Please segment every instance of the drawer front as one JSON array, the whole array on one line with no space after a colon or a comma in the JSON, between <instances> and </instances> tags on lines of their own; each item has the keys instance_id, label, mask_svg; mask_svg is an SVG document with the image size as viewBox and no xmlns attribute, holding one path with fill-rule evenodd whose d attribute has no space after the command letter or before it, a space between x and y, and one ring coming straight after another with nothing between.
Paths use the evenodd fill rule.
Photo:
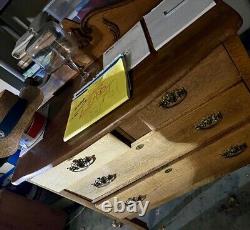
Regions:
<instances>
[{"instance_id":1,"label":"drawer front","mask_svg":"<svg viewBox=\"0 0 250 230\"><path fill-rule=\"evenodd\" d=\"M191 24L204 14L214 6L217 4L212 0L204 0L200 1L194 0L164 0L148 14L144 18L153 44L155 49L158 50L165 44L174 38Z\"/></svg>"},{"instance_id":2,"label":"drawer front","mask_svg":"<svg viewBox=\"0 0 250 230\"><path fill-rule=\"evenodd\" d=\"M149 210L196 188L207 183L211 182L217 178L246 165L250 163L250 124L226 136L220 140L197 152L195 152L173 164L152 175L114 195L108 199L100 201L95 205L102 210L102 205L104 201L108 200L113 204L115 196L119 201L144 200L141 202L149 201ZM126 212L124 213L109 213L119 218L124 218L130 216L131 213Z\"/></svg>"},{"instance_id":3,"label":"drawer front","mask_svg":"<svg viewBox=\"0 0 250 230\"><path fill-rule=\"evenodd\" d=\"M129 150L130 148L111 134L108 134L102 138L92 145L71 159L67 160L46 172L36 177L32 178L30 182L53 191L59 192L73 184L77 183L97 169L101 167L105 164Z\"/></svg>"},{"instance_id":4,"label":"drawer front","mask_svg":"<svg viewBox=\"0 0 250 230\"><path fill-rule=\"evenodd\" d=\"M149 126L155 129L162 127L188 112L193 110L210 99L219 94L219 93L233 85L240 80L240 78L237 70L227 53L223 47L218 47L206 58L181 80L175 84L172 88L168 89L160 95L151 103L140 112L139 115Z\"/></svg>"},{"instance_id":5,"label":"drawer front","mask_svg":"<svg viewBox=\"0 0 250 230\"><path fill-rule=\"evenodd\" d=\"M239 84L228 91L217 97L190 114L183 117L170 125L163 128L157 132L152 132L132 144L132 148L124 154L95 171L80 183L75 184L67 189L74 193L96 202L150 173L170 162L194 150L206 142L215 139L225 131L233 127L238 125L243 121L249 119L250 115L250 100L249 93L243 85ZM95 181L99 181L101 177L104 182L101 186L94 186ZM203 128L197 128L205 124L211 127ZM210 114L216 114L214 119L209 118ZM106 176L111 176L109 180Z\"/></svg>"},{"instance_id":6,"label":"drawer front","mask_svg":"<svg viewBox=\"0 0 250 230\"><path fill-rule=\"evenodd\" d=\"M176 143L194 143L199 146L212 140L210 139L219 136L225 131L229 129L250 118L250 106L248 106L250 103L250 95L247 89L243 83L239 83L239 84L235 86L223 93L219 96L211 100L192 112L182 117L176 121L158 130L166 139ZM143 138L142 138L132 144L132 146L136 146L141 144L143 142Z\"/></svg>"}]
</instances>

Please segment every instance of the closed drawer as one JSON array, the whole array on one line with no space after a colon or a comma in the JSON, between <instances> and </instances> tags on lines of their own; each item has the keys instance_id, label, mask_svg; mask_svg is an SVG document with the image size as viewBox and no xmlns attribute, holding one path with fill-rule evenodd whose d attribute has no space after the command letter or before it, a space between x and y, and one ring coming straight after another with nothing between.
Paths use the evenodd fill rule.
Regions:
<instances>
[{"instance_id":1,"label":"closed drawer","mask_svg":"<svg viewBox=\"0 0 250 230\"><path fill-rule=\"evenodd\" d=\"M218 47L206 58L181 80L175 84L172 88L168 89L160 95L151 103L142 110L139 114L142 120L144 120L147 125L153 129L159 128L171 122L198 107L224 90L228 88L240 80L240 78L237 70L227 53L223 47Z\"/></svg>"},{"instance_id":2,"label":"closed drawer","mask_svg":"<svg viewBox=\"0 0 250 230\"><path fill-rule=\"evenodd\" d=\"M111 134L108 134L102 138L86 149L77 155L73 158L63 162L55 167L40 175L31 179L30 182L36 184L40 186L56 192L60 192L64 189L75 183L77 183L97 169L102 167L105 164L129 150L130 148Z\"/></svg>"},{"instance_id":3,"label":"closed drawer","mask_svg":"<svg viewBox=\"0 0 250 230\"><path fill-rule=\"evenodd\" d=\"M149 209L154 208L193 189L210 182L224 175L250 163L250 123L244 127L226 136L222 139L197 152L195 152L173 164L129 187L107 199L97 203L96 207L102 210L102 203L108 199L113 204L115 196L119 201L138 200L149 201ZM128 217L131 213L126 212L124 213L109 213L119 218Z\"/></svg>"},{"instance_id":4,"label":"closed drawer","mask_svg":"<svg viewBox=\"0 0 250 230\"><path fill-rule=\"evenodd\" d=\"M94 202L98 201L148 174L182 156L206 143L219 138L224 132L250 118L250 106L249 108L250 99L249 94L243 84L239 84L226 92L210 101L195 111L183 117L170 125L163 128L156 132L152 132L132 144L132 148L124 154L113 160L91 174L80 183L75 184L68 188L67 190L84 197ZM105 182L100 186L94 186L95 181L101 179ZM111 180L107 180L107 175L114 176ZM211 114L215 114L215 118L210 118ZM203 127L205 123L208 127Z\"/></svg>"}]
</instances>

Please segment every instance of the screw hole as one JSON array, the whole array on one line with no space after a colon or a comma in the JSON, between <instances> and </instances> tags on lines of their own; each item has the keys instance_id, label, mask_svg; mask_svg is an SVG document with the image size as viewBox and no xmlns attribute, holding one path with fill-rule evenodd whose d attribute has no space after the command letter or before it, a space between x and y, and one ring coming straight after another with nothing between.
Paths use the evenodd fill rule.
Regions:
<instances>
[{"instance_id":1,"label":"screw hole","mask_svg":"<svg viewBox=\"0 0 250 230\"><path fill-rule=\"evenodd\" d=\"M137 146L136 149L137 150L141 150L144 146L144 144L141 144Z\"/></svg>"},{"instance_id":2,"label":"screw hole","mask_svg":"<svg viewBox=\"0 0 250 230\"><path fill-rule=\"evenodd\" d=\"M171 168L168 169L167 170L166 168L165 173L169 173L172 172L173 169Z\"/></svg>"}]
</instances>

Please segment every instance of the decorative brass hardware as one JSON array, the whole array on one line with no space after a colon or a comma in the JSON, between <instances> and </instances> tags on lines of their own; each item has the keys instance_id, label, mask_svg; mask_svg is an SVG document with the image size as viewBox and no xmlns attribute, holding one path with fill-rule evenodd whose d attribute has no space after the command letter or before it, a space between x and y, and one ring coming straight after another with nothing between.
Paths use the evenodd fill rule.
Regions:
<instances>
[{"instance_id":1,"label":"decorative brass hardware","mask_svg":"<svg viewBox=\"0 0 250 230\"><path fill-rule=\"evenodd\" d=\"M78 172L86 170L88 167L94 163L96 159L95 155L91 156L88 156L84 158L81 158L73 160L70 167L68 168L67 169L73 172Z\"/></svg>"},{"instance_id":2,"label":"decorative brass hardware","mask_svg":"<svg viewBox=\"0 0 250 230\"><path fill-rule=\"evenodd\" d=\"M125 203L126 206L128 206L132 204L136 203L140 201L144 201L146 199L146 195L140 195L137 197L128 198L128 199Z\"/></svg>"},{"instance_id":3,"label":"decorative brass hardware","mask_svg":"<svg viewBox=\"0 0 250 230\"><path fill-rule=\"evenodd\" d=\"M108 185L116 179L116 174L112 174L114 175L111 175L100 177L95 180L94 184L91 184L94 186L98 188L104 187Z\"/></svg>"},{"instance_id":4,"label":"decorative brass hardware","mask_svg":"<svg viewBox=\"0 0 250 230\"><path fill-rule=\"evenodd\" d=\"M171 168L169 168L165 170L165 173L169 173L172 172L173 169Z\"/></svg>"},{"instance_id":5,"label":"decorative brass hardware","mask_svg":"<svg viewBox=\"0 0 250 230\"><path fill-rule=\"evenodd\" d=\"M247 148L248 147L246 143L245 143L238 145L234 145L230 147L223 152L222 156L226 158L232 158L237 156L244 152Z\"/></svg>"},{"instance_id":6,"label":"decorative brass hardware","mask_svg":"<svg viewBox=\"0 0 250 230\"><path fill-rule=\"evenodd\" d=\"M179 104L185 99L187 95L187 90L186 92L185 88L179 88L181 89L176 89L170 92L167 92L162 98L160 102L160 106L163 108L170 108L175 106Z\"/></svg>"},{"instance_id":7,"label":"decorative brass hardware","mask_svg":"<svg viewBox=\"0 0 250 230\"><path fill-rule=\"evenodd\" d=\"M195 127L197 130L202 130L211 128L215 126L223 119L223 115L219 112L211 114L210 115L204 118L200 121L198 123Z\"/></svg>"},{"instance_id":8,"label":"decorative brass hardware","mask_svg":"<svg viewBox=\"0 0 250 230\"><path fill-rule=\"evenodd\" d=\"M136 150L141 150L144 146L144 144L139 144L141 145L136 146Z\"/></svg>"}]
</instances>

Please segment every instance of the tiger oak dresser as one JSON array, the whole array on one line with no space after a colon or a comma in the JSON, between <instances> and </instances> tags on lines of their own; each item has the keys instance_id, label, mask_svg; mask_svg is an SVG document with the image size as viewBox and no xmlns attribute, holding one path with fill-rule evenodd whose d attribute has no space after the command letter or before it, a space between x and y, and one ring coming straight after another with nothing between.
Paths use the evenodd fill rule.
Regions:
<instances>
[{"instance_id":1,"label":"tiger oak dresser","mask_svg":"<svg viewBox=\"0 0 250 230\"><path fill-rule=\"evenodd\" d=\"M149 210L161 205L187 192L216 179L250 163L250 59L239 38L237 32L241 25L241 18L235 11L221 1L217 1L217 5L156 53L151 46L151 55L130 72L133 90L131 99L95 124L67 143L62 141L69 110L72 94L79 85L79 79L72 80L57 96L52 104L50 114L51 118L46 131L44 140L19 161L13 180L17 182L26 179L31 182L102 213L102 205L104 201L114 202L115 197L125 202L132 201L150 201ZM147 228L135 218L138 214L109 212L104 214L138 229Z\"/></svg>"}]
</instances>

